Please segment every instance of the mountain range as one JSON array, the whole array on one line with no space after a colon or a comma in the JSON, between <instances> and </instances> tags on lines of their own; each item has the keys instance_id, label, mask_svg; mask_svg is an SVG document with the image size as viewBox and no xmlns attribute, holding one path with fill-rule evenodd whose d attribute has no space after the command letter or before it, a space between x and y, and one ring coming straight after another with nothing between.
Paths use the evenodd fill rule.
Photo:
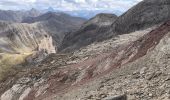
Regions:
<instances>
[{"instance_id":1,"label":"mountain range","mask_svg":"<svg viewBox=\"0 0 170 100\"><path fill-rule=\"evenodd\" d=\"M121 16L119 15L123 14L123 12L119 10L114 10L110 9L106 10L94 10L96 9L92 10L80 10L66 11L55 10L54 8L50 7L46 9L41 11L42 12L63 12L72 16L86 18L84 19L88 19L92 18L98 14L103 13L111 13L112 14L113 13L118 16Z\"/></svg>"},{"instance_id":2,"label":"mountain range","mask_svg":"<svg viewBox=\"0 0 170 100\"><path fill-rule=\"evenodd\" d=\"M56 53L57 49L57 48L61 43L64 37L67 33L76 29L80 27L81 24L85 22L85 19L77 17L73 17L69 15L63 13L47 12L47 13L39 15L39 16L30 17L30 13L29 16L27 16L23 14L25 17L23 17L22 21L17 19L19 17L15 16L16 21L10 18L8 19L4 19L4 21L0 21L1 28L0 35L1 36L0 39L1 43L0 44L0 51L3 53L19 53L23 54L28 53L32 53L38 51L42 53L48 54L51 53ZM32 12L36 12L37 11L31 10ZM0 15L0 16L4 16L5 15ZM23 13L27 13L29 12L25 12ZM18 14L18 12L15 13Z\"/></svg>"},{"instance_id":3,"label":"mountain range","mask_svg":"<svg viewBox=\"0 0 170 100\"><path fill-rule=\"evenodd\" d=\"M24 18L29 17L36 17L40 15L41 13L35 9L32 9L28 11L18 11L6 10L8 11L4 10L0 10L0 20L7 21L17 22L21 22Z\"/></svg>"},{"instance_id":4,"label":"mountain range","mask_svg":"<svg viewBox=\"0 0 170 100\"><path fill-rule=\"evenodd\" d=\"M89 19L97 15L97 14L104 13L111 13L112 14L113 13L117 15L118 16L119 16L124 12L117 10L77 10L73 11L64 11L64 12L73 16L81 17L84 18Z\"/></svg>"},{"instance_id":5,"label":"mountain range","mask_svg":"<svg viewBox=\"0 0 170 100\"><path fill-rule=\"evenodd\" d=\"M170 67L170 47L169 43L170 39L170 0L143 0L123 14L119 16L112 14L104 13L98 14L88 20L83 18L75 17L60 12L49 12L34 16L23 16L19 21L3 19L0 24L0 62L1 66L0 75L0 90L1 100L169 100L170 92L169 94L170 79L169 75Z\"/></svg>"}]
</instances>

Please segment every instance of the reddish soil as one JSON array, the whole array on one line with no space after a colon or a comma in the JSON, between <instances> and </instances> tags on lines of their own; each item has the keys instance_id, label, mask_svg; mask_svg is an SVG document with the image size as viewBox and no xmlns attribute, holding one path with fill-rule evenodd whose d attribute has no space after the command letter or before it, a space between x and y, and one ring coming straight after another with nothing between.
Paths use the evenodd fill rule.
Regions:
<instances>
[{"instance_id":1,"label":"reddish soil","mask_svg":"<svg viewBox=\"0 0 170 100\"><path fill-rule=\"evenodd\" d=\"M122 47L122 50L115 52L104 54L101 55L93 59L89 59L83 62L76 64L70 65L66 67L62 68L56 70L56 74L48 78L50 79L47 82L50 86L45 94L41 95L36 99L41 100L45 98L50 98L50 96L55 94L55 95L64 93L64 92L68 91L69 88L75 87L80 84L84 84L97 77L103 76L109 72L110 72L116 68L118 68L125 64L132 62L146 55L147 53L148 52L154 49L154 48L160 41L170 30L170 21L169 21L165 23L158 28L152 31L138 39L138 40L131 43L125 47ZM28 100L32 100L29 98L25 99ZM33 95L30 96L33 97Z\"/></svg>"}]
</instances>

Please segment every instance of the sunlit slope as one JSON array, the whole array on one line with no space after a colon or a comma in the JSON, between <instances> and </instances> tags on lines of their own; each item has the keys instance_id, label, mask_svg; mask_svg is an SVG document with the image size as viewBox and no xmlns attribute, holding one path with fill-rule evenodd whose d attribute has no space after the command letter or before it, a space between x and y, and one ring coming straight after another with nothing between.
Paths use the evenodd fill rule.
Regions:
<instances>
[{"instance_id":1,"label":"sunlit slope","mask_svg":"<svg viewBox=\"0 0 170 100\"><path fill-rule=\"evenodd\" d=\"M49 47L52 47L52 39L45 30L38 28L36 23L34 24L26 24L14 23L4 22L0 22L0 52L21 53L29 53L33 51L36 51L40 49L48 49L46 45L46 47L41 47L40 44L43 44L41 43L46 42Z\"/></svg>"},{"instance_id":2,"label":"sunlit slope","mask_svg":"<svg viewBox=\"0 0 170 100\"><path fill-rule=\"evenodd\" d=\"M22 63L25 62L25 58L34 53L36 53L38 52L50 54L51 53L55 53L55 46L53 45L53 41L51 36L44 30L37 27L37 23L31 24L12 23L8 22L0 22L0 80L9 75L7 74L12 74L16 72L15 67L12 67Z\"/></svg>"},{"instance_id":3,"label":"sunlit slope","mask_svg":"<svg viewBox=\"0 0 170 100\"><path fill-rule=\"evenodd\" d=\"M13 75L17 72L16 67L13 66L18 65L25 62L25 58L29 56L31 53L19 54L11 54L3 53L5 54L0 54L0 81L6 77L10 76L8 75Z\"/></svg>"}]
</instances>

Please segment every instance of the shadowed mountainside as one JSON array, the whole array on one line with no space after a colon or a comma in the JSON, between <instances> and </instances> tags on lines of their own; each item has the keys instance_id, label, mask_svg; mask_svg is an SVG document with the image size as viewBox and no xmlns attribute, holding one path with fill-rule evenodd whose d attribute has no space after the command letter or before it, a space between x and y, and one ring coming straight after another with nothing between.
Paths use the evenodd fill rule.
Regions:
<instances>
[{"instance_id":1,"label":"shadowed mountainside","mask_svg":"<svg viewBox=\"0 0 170 100\"><path fill-rule=\"evenodd\" d=\"M74 32L71 33L66 35L60 48L60 50L66 51L68 51L66 52L71 51L75 49L78 49L84 46L86 46L96 41L104 40L108 38L110 33L108 32L106 32L109 28L110 25L114 23L114 22L117 18L117 16L113 14L107 14L101 13L103 14L99 14L95 16L95 17L84 23L78 31ZM64 49L66 50L63 50Z\"/></svg>"},{"instance_id":2,"label":"shadowed mountainside","mask_svg":"<svg viewBox=\"0 0 170 100\"><path fill-rule=\"evenodd\" d=\"M138 4L119 17L112 26L112 29L114 33L116 33L120 34L132 32L137 30L141 30L152 26L169 20L170 18L170 1L168 0L144 0Z\"/></svg>"}]
</instances>

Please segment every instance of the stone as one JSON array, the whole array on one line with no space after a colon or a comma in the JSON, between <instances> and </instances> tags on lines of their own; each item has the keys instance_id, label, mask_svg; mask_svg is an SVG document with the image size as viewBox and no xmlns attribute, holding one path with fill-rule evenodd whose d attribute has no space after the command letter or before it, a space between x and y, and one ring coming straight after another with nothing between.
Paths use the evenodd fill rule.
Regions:
<instances>
[{"instance_id":1,"label":"stone","mask_svg":"<svg viewBox=\"0 0 170 100\"><path fill-rule=\"evenodd\" d=\"M149 93L149 97L152 97L154 95L151 93Z\"/></svg>"},{"instance_id":2,"label":"stone","mask_svg":"<svg viewBox=\"0 0 170 100\"><path fill-rule=\"evenodd\" d=\"M86 98L88 99L92 99L93 97L93 95L91 95Z\"/></svg>"},{"instance_id":3,"label":"stone","mask_svg":"<svg viewBox=\"0 0 170 100\"><path fill-rule=\"evenodd\" d=\"M107 96L107 94L100 94L99 97L102 98L106 98Z\"/></svg>"},{"instance_id":4,"label":"stone","mask_svg":"<svg viewBox=\"0 0 170 100\"><path fill-rule=\"evenodd\" d=\"M143 67L140 71L140 74L144 74L146 71L147 67Z\"/></svg>"},{"instance_id":5,"label":"stone","mask_svg":"<svg viewBox=\"0 0 170 100\"><path fill-rule=\"evenodd\" d=\"M136 74L137 75L133 75L132 78L137 79L141 78L140 77L140 76Z\"/></svg>"},{"instance_id":6,"label":"stone","mask_svg":"<svg viewBox=\"0 0 170 100\"><path fill-rule=\"evenodd\" d=\"M147 75L146 78L148 80L150 80L156 77L157 76L156 72L152 72L152 73L149 74L151 75Z\"/></svg>"},{"instance_id":7,"label":"stone","mask_svg":"<svg viewBox=\"0 0 170 100\"><path fill-rule=\"evenodd\" d=\"M12 92L13 91L10 90L6 91L3 95L2 93L1 100L12 100L13 96Z\"/></svg>"},{"instance_id":8,"label":"stone","mask_svg":"<svg viewBox=\"0 0 170 100\"><path fill-rule=\"evenodd\" d=\"M127 95L125 94L121 95L120 95L112 97L105 98L104 100L127 100Z\"/></svg>"},{"instance_id":9,"label":"stone","mask_svg":"<svg viewBox=\"0 0 170 100\"><path fill-rule=\"evenodd\" d=\"M49 87L49 84L45 84L47 85L40 86L38 90L35 95L35 97L37 97L45 93L47 88Z\"/></svg>"},{"instance_id":10,"label":"stone","mask_svg":"<svg viewBox=\"0 0 170 100\"><path fill-rule=\"evenodd\" d=\"M15 84L14 86L13 84L13 87L5 92L5 93L1 95L1 100L13 100L13 98L16 98L14 97L18 95L16 94L20 94L24 88L26 86L23 86L19 84Z\"/></svg>"},{"instance_id":11,"label":"stone","mask_svg":"<svg viewBox=\"0 0 170 100\"><path fill-rule=\"evenodd\" d=\"M25 90L21 95L19 98L19 100L24 100L28 95L31 91L31 88L29 87L26 89Z\"/></svg>"},{"instance_id":12,"label":"stone","mask_svg":"<svg viewBox=\"0 0 170 100\"><path fill-rule=\"evenodd\" d=\"M170 76L168 76L165 80L165 81L169 81L170 80Z\"/></svg>"},{"instance_id":13,"label":"stone","mask_svg":"<svg viewBox=\"0 0 170 100\"><path fill-rule=\"evenodd\" d=\"M16 82L19 84L26 84L30 82L31 80L32 79L28 77L24 77L20 79Z\"/></svg>"}]
</instances>

